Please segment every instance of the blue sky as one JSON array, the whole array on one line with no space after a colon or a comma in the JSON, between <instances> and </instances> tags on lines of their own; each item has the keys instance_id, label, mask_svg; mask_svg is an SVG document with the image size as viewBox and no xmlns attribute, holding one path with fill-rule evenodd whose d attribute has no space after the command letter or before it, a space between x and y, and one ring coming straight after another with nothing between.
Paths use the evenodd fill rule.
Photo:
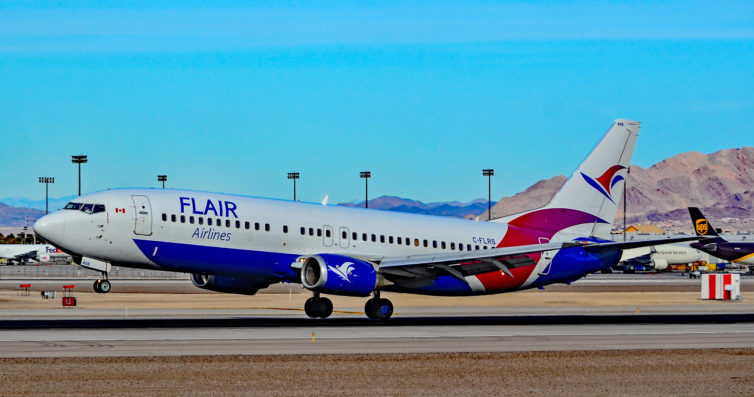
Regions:
<instances>
[{"instance_id":1,"label":"blue sky","mask_svg":"<svg viewBox=\"0 0 754 397\"><path fill-rule=\"evenodd\" d=\"M486 196L487 182L480 169L494 167L493 198L517 193L538 180L571 172L617 117L643 121L633 163L646 167L671 155L693 150L708 153L727 148L754 145L751 121L754 108L754 3L750 1L708 2L439 2L212 2L212 6L197 2L0 2L0 131L5 169L0 184L0 196L45 197L38 176L56 177L49 193L55 198L75 193L77 177L71 154L87 154L91 161L82 168L85 193L110 187L157 186L156 174L168 174L168 187L218 191L288 199L293 194L287 171L300 171L299 198L306 201L352 201L364 197L360 170L371 170L370 196L395 195L426 201L470 200Z\"/></svg>"}]
</instances>

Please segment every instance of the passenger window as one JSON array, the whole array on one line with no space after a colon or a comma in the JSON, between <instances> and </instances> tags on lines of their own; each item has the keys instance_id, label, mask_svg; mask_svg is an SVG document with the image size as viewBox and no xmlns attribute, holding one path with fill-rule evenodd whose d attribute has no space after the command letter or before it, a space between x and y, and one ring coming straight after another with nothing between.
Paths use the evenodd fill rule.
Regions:
<instances>
[{"instance_id":1,"label":"passenger window","mask_svg":"<svg viewBox=\"0 0 754 397\"><path fill-rule=\"evenodd\" d=\"M198 217L198 223L199 225L203 225L203 217Z\"/></svg>"},{"instance_id":2,"label":"passenger window","mask_svg":"<svg viewBox=\"0 0 754 397\"><path fill-rule=\"evenodd\" d=\"M362 239L363 241L367 241L367 235L366 233L362 233Z\"/></svg>"},{"instance_id":3,"label":"passenger window","mask_svg":"<svg viewBox=\"0 0 754 397\"><path fill-rule=\"evenodd\" d=\"M432 244L433 248L437 248L438 245L436 240L433 240Z\"/></svg>"},{"instance_id":4,"label":"passenger window","mask_svg":"<svg viewBox=\"0 0 754 397\"><path fill-rule=\"evenodd\" d=\"M319 229L318 227L317 231L317 235L318 237L322 237L322 229Z\"/></svg>"},{"instance_id":5,"label":"passenger window","mask_svg":"<svg viewBox=\"0 0 754 397\"><path fill-rule=\"evenodd\" d=\"M325 232L326 237L329 238L331 237L331 231L328 229L326 229Z\"/></svg>"},{"instance_id":6,"label":"passenger window","mask_svg":"<svg viewBox=\"0 0 754 397\"><path fill-rule=\"evenodd\" d=\"M283 226L283 231L284 233L288 233L288 226L286 225Z\"/></svg>"},{"instance_id":7,"label":"passenger window","mask_svg":"<svg viewBox=\"0 0 754 397\"><path fill-rule=\"evenodd\" d=\"M453 242L450 243L450 248L451 250L455 250L455 243Z\"/></svg>"},{"instance_id":8,"label":"passenger window","mask_svg":"<svg viewBox=\"0 0 754 397\"><path fill-rule=\"evenodd\" d=\"M228 228L232 227L231 226L231 221L228 219L226 219L225 226Z\"/></svg>"},{"instance_id":9,"label":"passenger window","mask_svg":"<svg viewBox=\"0 0 754 397\"><path fill-rule=\"evenodd\" d=\"M105 206L102 204L95 204L94 206L93 213L105 212Z\"/></svg>"},{"instance_id":10,"label":"passenger window","mask_svg":"<svg viewBox=\"0 0 754 397\"><path fill-rule=\"evenodd\" d=\"M207 218L207 225L210 226L214 223L212 223L212 218Z\"/></svg>"},{"instance_id":11,"label":"passenger window","mask_svg":"<svg viewBox=\"0 0 754 397\"><path fill-rule=\"evenodd\" d=\"M270 231L270 224L266 223L265 226L265 231L268 232Z\"/></svg>"},{"instance_id":12,"label":"passenger window","mask_svg":"<svg viewBox=\"0 0 754 397\"><path fill-rule=\"evenodd\" d=\"M255 222L254 226L255 230L259 231L260 229L260 224L259 222Z\"/></svg>"},{"instance_id":13,"label":"passenger window","mask_svg":"<svg viewBox=\"0 0 754 397\"><path fill-rule=\"evenodd\" d=\"M176 222L176 216L175 214L171 214L171 222Z\"/></svg>"},{"instance_id":14,"label":"passenger window","mask_svg":"<svg viewBox=\"0 0 754 397\"><path fill-rule=\"evenodd\" d=\"M463 251L464 249L464 248L463 244L459 244L459 251Z\"/></svg>"},{"instance_id":15,"label":"passenger window","mask_svg":"<svg viewBox=\"0 0 754 397\"><path fill-rule=\"evenodd\" d=\"M446 242L442 241L441 243L441 247L442 249L446 249Z\"/></svg>"},{"instance_id":16,"label":"passenger window","mask_svg":"<svg viewBox=\"0 0 754 397\"><path fill-rule=\"evenodd\" d=\"M395 243L394 242L394 238L393 236L389 236L388 238L388 242L391 244Z\"/></svg>"},{"instance_id":17,"label":"passenger window","mask_svg":"<svg viewBox=\"0 0 754 397\"><path fill-rule=\"evenodd\" d=\"M305 235L305 227L300 227L300 233L301 235Z\"/></svg>"},{"instance_id":18,"label":"passenger window","mask_svg":"<svg viewBox=\"0 0 754 397\"><path fill-rule=\"evenodd\" d=\"M475 245L475 250L479 250L480 249L479 245Z\"/></svg>"},{"instance_id":19,"label":"passenger window","mask_svg":"<svg viewBox=\"0 0 754 397\"><path fill-rule=\"evenodd\" d=\"M194 216L190 216L189 218L189 222L190 224L194 224Z\"/></svg>"},{"instance_id":20,"label":"passenger window","mask_svg":"<svg viewBox=\"0 0 754 397\"><path fill-rule=\"evenodd\" d=\"M381 243L385 243L385 237L384 235L380 235L380 241Z\"/></svg>"},{"instance_id":21,"label":"passenger window","mask_svg":"<svg viewBox=\"0 0 754 397\"><path fill-rule=\"evenodd\" d=\"M466 246L466 250L469 251L473 250L472 249L470 244L467 244Z\"/></svg>"},{"instance_id":22,"label":"passenger window","mask_svg":"<svg viewBox=\"0 0 754 397\"><path fill-rule=\"evenodd\" d=\"M485 250L486 250L489 248L486 246L481 247Z\"/></svg>"},{"instance_id":23,"label":"passenger window","mask_svg":"<svg viewBox=\"0 0 754 397\"><path fill-rule=\"evenodd\" d=\"M372 242L376 242L376 236L375 234L371 234L371 240Z\"/></svg>"},{"instance_id":24,"label":"passenger window","mask_svg":"<svg viewBox=\"0 0 754 397\"><path fill-rule=\"evenodd\" d=\"M235 223L235 227L238 229L240 229L241 225L241 222L238 220L236 220Z\"/></svg>"},{"instance_id":25,"label":"passenger window","mask_svg":"<svg viewBox=\"0 0 754 397\"><path fill-rule=\"evenodd\" d=\"M402 239L401 237L397 237L397 244L400 245L402 244Z\"/></svg>"},{"instance_id":26,"label":"passenger window","mask_svg":"<svg viewBox=\"0 0 754 397\"><path fill-rule=\"evenodd\" d=\"M185 223L186 220L184 215L181 215L180 217L180 221L181 223Z\"/></svg>"},{"instance_id":27,"label":"passenger window","mask_svg":"<svg viewBox=\"0 0 754 397\"><path fill-rule=\"evenodd\" d=\"M217 227L222 226L222 220L219 218L216 219L216 225L219 226Z\"/></svg>"},{"instance_id":28,"label":"passenger window","mask_svg":"<svg viewBox=\"0 0 754 397\"><path fill-rule=\"evenodd\" d=\"M419 247L420 244L419 239L414 239L414 245L417 247Z\"/></svg>"},{"instance_id":29,"label":"passenger window","mask_svg":"<svg viewBox=\"0 0 754 397\"><path fill-rule=\"evenodd\" d=\"M163 213L162 215L162 219L163 221L167 221L167 214Z\"/></svg>"},{"instance_id":30,"label":"passenger window","mask_svg":"<svg viewBox=\"0 0 754 397\"><path fill-rule=\"evenodd\" d=\"M312 236L314 235L314 229L310 227L309 230L309 235Z\"/></svg>"},{"instance_id":31,"label":"passenger window","mask_svg":"<svg viewBox=\"0 0 754 397\"><path fill-rule=\"evenodd\" d=\"M425 248L428 247L428 240L424 239L426 240L423 240L423 245Z\"/></svg>"},{"instance_id":32,"label":"passenger window","mask_svg":"<svg viewBox=\"0 0 754 397\"><path fill-rule=\"evenodd\" d=\"M410 246L410 238L406 237L408 238L405 238L405 244L408 246Z\"/></svg>"},{"instance_id":33,"label":"passenger window","mask_svg":"<svg viewBox=\"0 0 754 397\"><path fill-rule=\"evenodd\" d=\"M356 241L358 238L358 234L356 232L352 232L352 240Z\"/></svg>"},{"instance_id":34,"label":"passenger window","mask_svg":"<svg viewBox=\"0 0 754 397\"><path fill-rule=\"evenodd\" d=\"M342 231L341 238L345 240L346 238L347 240L347 233L346 231Z\"/></svg>"},{"instance_id":35,"label":"passenger window","mask_svg":"<svg viewBox=\"0 0 754 397\"><path fill-rule=\"evenodd\" d=\"M245 221L245 229L248 230L250 229L250 223L249 221Z\"/></svg>"}]
</instances>

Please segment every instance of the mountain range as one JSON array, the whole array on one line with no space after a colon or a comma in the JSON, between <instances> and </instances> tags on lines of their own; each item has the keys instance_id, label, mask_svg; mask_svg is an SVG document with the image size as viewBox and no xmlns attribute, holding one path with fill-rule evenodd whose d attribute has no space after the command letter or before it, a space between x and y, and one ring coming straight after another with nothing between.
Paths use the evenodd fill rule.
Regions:
<instances>
[{"instance_id":1,"label":"mountain range","mask_svg":"<svg viewBox=\"0 0 754 397\"><path fill-rule=\"evenodd\" d=\"M633 164L627 176L627 224L644 223L654 223L669 232L692 232L687 207L692 206L700 207L715 227L731 232L754 232L754 146L734 149L726 149L708 155L697 152L682 153L657 163L646 169ZM492 209L493 218L505 216L541 206L547 203L568 178L559 175L548 179L539 181L524 191L511 197L503 197ZM623 222L623 206L621 198L615 224L621 226ZM486 211L481 215L481 219L487 218Z\"/></svg>"},{"instance_id":2,"label":"mountain range","mask_svg":"<svg viewBox=\"0 0 754 397\"><path fill-rule=\"evenodd\" d=\"M654 223L669 232L692 232L687 210L688 206L700 206L714 226L730 232L754 232L754 146L723 150L710 154L695 152L682 153L657 163L646 169L633 164L627 176L627 223ZM393 196L382 196L369 201L369 208L433 215L487 219L487 201L481 198L465 204L457 201L427 203ZM492 217L496 218L539 207L547 203L566 180L566 176L558 175L551 178L538 181L524 191L509 197L504 197L492 206ZM0 226L22 227L28 218L29 225L44 213L44 201L15 197L0 200ZM75 196L50 200L50 210L61 208ZM622 229L623 219L623 205L621 200L615 224ZM364 202L337 204L341 206L364 207Z\"/></svg>"}]
</instances>

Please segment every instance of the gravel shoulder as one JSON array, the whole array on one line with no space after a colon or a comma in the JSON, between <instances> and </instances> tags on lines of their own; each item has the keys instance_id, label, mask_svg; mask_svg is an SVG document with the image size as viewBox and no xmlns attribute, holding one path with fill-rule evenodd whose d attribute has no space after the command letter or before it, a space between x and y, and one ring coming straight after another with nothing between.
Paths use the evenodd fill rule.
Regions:
<instances>
[{"instance_id":1,"label":"gravel shoulder","mask_svg":"<svg viewBox=\"0 0 754 397\"><path fill-rule=\"evenodd\" d=\"M193 356L171 357L1 359L3 375L0 379L0 394L9 396L58 394L75 395L107 394L124 395L260 395L268 396L355 395L369 396L506 395L583 395L602 396L625 395L660 396L754 395L754 349L726 350L665 350L564 352L466 353L270 356Z\"/></svg>"}]
</instances>

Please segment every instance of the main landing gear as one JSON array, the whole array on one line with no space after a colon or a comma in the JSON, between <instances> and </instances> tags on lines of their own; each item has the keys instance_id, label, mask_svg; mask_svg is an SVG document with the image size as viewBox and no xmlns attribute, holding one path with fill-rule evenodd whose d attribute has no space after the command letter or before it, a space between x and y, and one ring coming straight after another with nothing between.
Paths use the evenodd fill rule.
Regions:
<instances>
[{"instance_id":1,"label":"main landing gear","mask_svg":"<svg viewBox=\"0 0 754 397\"><path fill-rule=\"evenodd\" d=\"M327 318L332 314L333 310L333 305L331 300L325 297L320 297L318 293L314 293L314 296L308 299L305 303L304 309L306 314L311 318Z\"/></svg>"},{"instance_id":2,"label":"main landing gear","mask_svg":"<svg viewBox=\"0 0 754 397\"><path fill-rule=\"evenodd\" d=\"M389 319L393 313L393 305L391 301L384 298L380 298L379 291L376 291L373 298L369 299L366 303L364 309L368 318L372 320L383 321ZM315 292L314 295L305 302L304 309L308 317L313 318L327 318L333 313L333 305L331 300L325 297L321 297L319 293Z\"/></svg>"},{"instance_id":3,"label":"main landing gear","mask_svg":"<svg viewBox=\"0 0 754 397\"><path fill-rule=\"evenodd\" d=\"M103 273L103 275L104 279L101 278L95 281L93 285L93 288L96 293L106 293L110 292L111 288L111 284L110 283L107 279L107 273Z\"/></svg>"},{"instance_id":4,"label":"main landing gear","mask_svg":"<svg viewBox=\"0 0 754 397\"><path fill-rule=\"evenodd\" d=\"M380 321L389 319L393 313L393 305L391 301L385 298L379 298L379 291L375 291L375 296L367 301L364 308L366 314L369 319L374 320L380 320Z\"/></svg>"}]
</instances>

